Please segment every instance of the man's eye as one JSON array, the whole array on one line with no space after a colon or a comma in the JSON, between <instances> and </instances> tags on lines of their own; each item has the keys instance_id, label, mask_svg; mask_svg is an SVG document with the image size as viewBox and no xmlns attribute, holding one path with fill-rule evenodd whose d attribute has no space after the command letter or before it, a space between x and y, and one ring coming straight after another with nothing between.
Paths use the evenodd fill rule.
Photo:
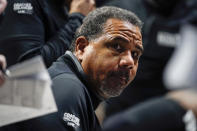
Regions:
<instances>
[{"instance_id":1,"label":"man's eye","mask_svg":"<svg viewBox=\"0 0 197 131\"><path fill-rule=\"evenodd\" d=\"M138 52L132 52L132 57L135 59L139 59L140 56Z\"/></svg>"},{"instance_id":2,"label":"man's eye","mask_svg":"<svg viewBox=\"0 0 197 131\"><path fill-rule=\"evenodd\" d=\"M122 52L123 51L122 47L118 44L113 44L112 47L113 49L119 52Z\"/></svg>"}]
</instances>

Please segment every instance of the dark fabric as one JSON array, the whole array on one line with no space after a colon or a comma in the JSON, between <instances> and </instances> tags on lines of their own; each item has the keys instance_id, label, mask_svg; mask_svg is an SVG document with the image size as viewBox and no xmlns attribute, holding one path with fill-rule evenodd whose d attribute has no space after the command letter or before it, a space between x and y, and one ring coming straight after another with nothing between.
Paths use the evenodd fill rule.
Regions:
<instances>
[{"instance_id":1,"label":"dark fabric","mask_svg":"<svg viewBox=\"0 0 197 131\"><path fill-rule=\"evenodd\" d=\"M158 99L153 99L149 101L145 102L127 110L124 112L114 115L104 122L103 129L103 131L153 131L185 131L184 128L185 130L184 124L182 119L186 112L186 111L175 102L169 99L163 98L156 98Z\"/></svg>"},{"instance_id":2,"label":"dark fabric","mask_svg":"<svg viewBox=\"0 0 197 131\"><path fill-rule=\"evenodd\" d=\"M47 115L37 118L2 127L0 131L48 131L46 130L53 131L95 131L96 129L100 129L100 126L94 111L100 102L99 98L94 94L89 91L90 86L86 84L85 80L85 76L82 71L82 68L76 58L71 53L66 54L58 59L49 69L49 72L53 82L52 89L58 109L58 112ZM70 118L75 118L75 117L79 118L79 125L73 122L77 119L69 119L72 121L66 121L68 120L63 118L65 118L65 113L73 116ZM75 127L70 126L73 124Z\"/></svg>"},{"instance_id":3,"label":"dark fabric","mask_svg":"<svg viewBox=\"0 0 197 131\"><path fill-rule=\"evenodd\" d=\"M64 54L69 47L72 41L75 32L78 27L82 24L82 20L84 16L78 13L74 13L69 16L66 9L62 6L58 6L50 0L8 0L8 4L5 12L3 20L1 21L0 30L0 53L5 55L7 59L8 66L12 65L16 63L32 57L36 55L41 55L44 59L46 66L49 67L52 63L54 61L59 57Z\"/></svg>"},{"instance_id":4,"label":"dark fabric","mask_svg":"<svg viewBox=\"0 0 197 131\"><path fill-rule=\"evenodd\" d=\"M165 14L161 13L157 10L146 3L147 0L126 0L122 1L118 0L113 0L115 1L108 2L107 5L113 5L130 10L137 14L144 24L142 31L144 49L144 53L140 59L139 64L138 71L135 79L125 90L120 97L109 99L109 106L107 106L107 115L110 115L126 109L136 104L144 101L151 98L159 96L164 94L168 91L163 81L163 72L165 67L174 51L174 48L179 44L180 36L180 31L179 33L180 28L183 24L192 23L197 26L197 0L181 0L175 5L174 5L173 9L170 14L166 16ZM167 0L162 2L168 2Z\"/></svg>"}]
</instances>

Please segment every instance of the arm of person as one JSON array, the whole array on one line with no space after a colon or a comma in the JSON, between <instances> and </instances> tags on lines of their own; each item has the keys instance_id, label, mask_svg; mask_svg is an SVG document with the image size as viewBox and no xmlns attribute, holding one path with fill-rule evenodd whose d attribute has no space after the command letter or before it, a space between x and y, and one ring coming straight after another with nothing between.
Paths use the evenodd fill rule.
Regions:
<instances>
[{"instance_id":1,"label":"arm of person","mask_svg":"<svg viewBox=\"0 0 197 131\"><path fill-rule=\"evenodd\" d=\"M118 114L111 117L105 122L104 121L103 130L106 131L112 131L110 130L117 131L122 130L127 131L131 131L129 130L136 131L147 131L147 129L153 131L175 131L176 128L180 131L185 128L182 119L182 118L186 111L178 104L174 101L170 99L164 98L157 98L145 102L138 105L129 109L128 110Z\"/></svg>"},{"instance_id":2,"label":"arm of person","mask_svg":"<svg viewBox=\"0 0 197 131\"><path fill-rule=\"evenodd\" d=\"M44 37L40 39L40 42L44 42L42 43L39 44L41 45L36 48L31 49L27 51L18 58L18 62L20 62L33 57L33 56L40 55L43 57L45 64L48 67L59 57L64 54L66 50L68 50L71 44L74 37L75 32L77 29L82 23L84 16L79 13L73 13L69 15L67 23L60 28L55 34L55 35L50 38L49 40L45 41L44 41ZM29 42L36 41L37 40L33 40Z\"/></svg>"},{"instance_id":3,"label":"arm of person","mask_svg":"<svg viewBox=\"0 0 197 131\"><path fill-rule=\"evenodd\" d=\"M64 54L66 50L70 47L70 43L71 44L76 30L82 23L83 18L91 11L95 8L95 1L93 0L72 0L69 13L68 21L57 33L57 34L48 41L47 42L43 47L37 50L31 51L26 53L22 56L19 59L19 61L26 59L38 53L38 54L40 53L42 55L47 66L48 67L60 56Z\"/></svg>"},{"instance_id":4,"label":"arm of person","mask_svg":"<svg viewBox=\"0 0 197 131\"><path fill-rule=\"evenodd\" d=\"M94 113L95 112L91 112L89 108L88 110L88 106L91 104L87 99L86 89L85 91L83 85L74 75L70 74L60 74L52 79L53 81L53 90L56 101L56 102L58 109L58 116L62 124L66 129L74 131L82 131L89 130L89 123L90 119L88 114Z\"/></svg>"}]
</instances>

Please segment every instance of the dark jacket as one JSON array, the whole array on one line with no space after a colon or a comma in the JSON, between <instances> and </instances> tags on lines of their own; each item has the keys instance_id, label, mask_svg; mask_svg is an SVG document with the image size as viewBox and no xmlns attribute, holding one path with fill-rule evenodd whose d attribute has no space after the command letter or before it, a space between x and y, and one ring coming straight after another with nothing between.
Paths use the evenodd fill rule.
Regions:
<instances>
[{"instance_id":1,"label":"dark jacket","mask_svg":"<svg viewBox=\"0 0 197 131\"><path fill-rule=\"evenodd\" d=\"M61 117L63 117L65 113L74 115L74 116L78 117L80 122L80 126L76 126L76 129L69 125L70 122L67 120L61 120L66 128L66 129L80 131L94 131L99 128L100 128L97 118L94 112L98 105L101 101L97 95L89 89L93 88L86 81L86 77L80 64L75 56L69 51L68 50L64 56L63 56L49 68L49 72L51 76L53 83L53 88L56 101L57 99L57 104L59 112Z\"/></svg>"},{"instance_id":2,"label":"dark jacket","mask_svg":"<svg viewBox=\"0 0 197 131\"><path fill-rule=\"evenodd\" d=\"M84 16L78 13L74 13L68 16L68 13L64 7L55 3L56 0L8 0L8 4L2 21L0 27L0 53L5 55L7 59L8 66L12 65L18 62L32 57L36 55L41 55L44 59L46 66L49 67L52 63L54 61L59 57L64 54L69 47L72 41L75 32L78 27L82 24L82 20Z\"/></svg>"},{"instance_id":3,"label":"dark jacket","mask_svg":"<svg viewBox=\"0 0 197 131\"><path fill-rule=\"evenodd\" d=\"M172 100L165 98L160 97L162 98L157 98L144 102L125 111L117 114L111 117L105 121L103 127L103 131L185 131L185 123L183 122L183 118L185 115L186 111L178 104Z\"/></svg>"},{"instance_id":4,"label":"dark jacket","mask_svg":"<svg viewBox=\"0 0 197 131\"><path fill-rule=\"evenodd\" d=\"M76 58L71 52L67 52L66 54L61 57L49 68L49 72L53 82L52 89L57 106L58 112L47 115L29 120L6 126L0 128L0 131L96 131L96 129L100 129L100 126L94 111L99 104L100 100L94 93L89 90L91 88L86 82L85 76L83 72L82 68L80 64Z\"/></svg>"}]
</instances>

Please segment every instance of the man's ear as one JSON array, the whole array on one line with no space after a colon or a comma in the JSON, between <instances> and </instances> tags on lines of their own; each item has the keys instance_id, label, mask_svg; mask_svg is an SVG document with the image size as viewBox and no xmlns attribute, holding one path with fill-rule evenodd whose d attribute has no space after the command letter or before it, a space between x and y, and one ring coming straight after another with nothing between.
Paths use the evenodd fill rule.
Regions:
<instances>
[{"instance_id":1,"label":"man's ear","mask_svg":"<svg viewBox=\"0 0 197 131\"><path fill-rule=\"evenodd\" d=\"M89 45L89 43L86 37L82 36L78 37L75 41L75 46L76 44L75 50L75 54L79 61L80 61L81 63L82 59L84 52L85 48Z\"/></svg>"}]
</instances>

